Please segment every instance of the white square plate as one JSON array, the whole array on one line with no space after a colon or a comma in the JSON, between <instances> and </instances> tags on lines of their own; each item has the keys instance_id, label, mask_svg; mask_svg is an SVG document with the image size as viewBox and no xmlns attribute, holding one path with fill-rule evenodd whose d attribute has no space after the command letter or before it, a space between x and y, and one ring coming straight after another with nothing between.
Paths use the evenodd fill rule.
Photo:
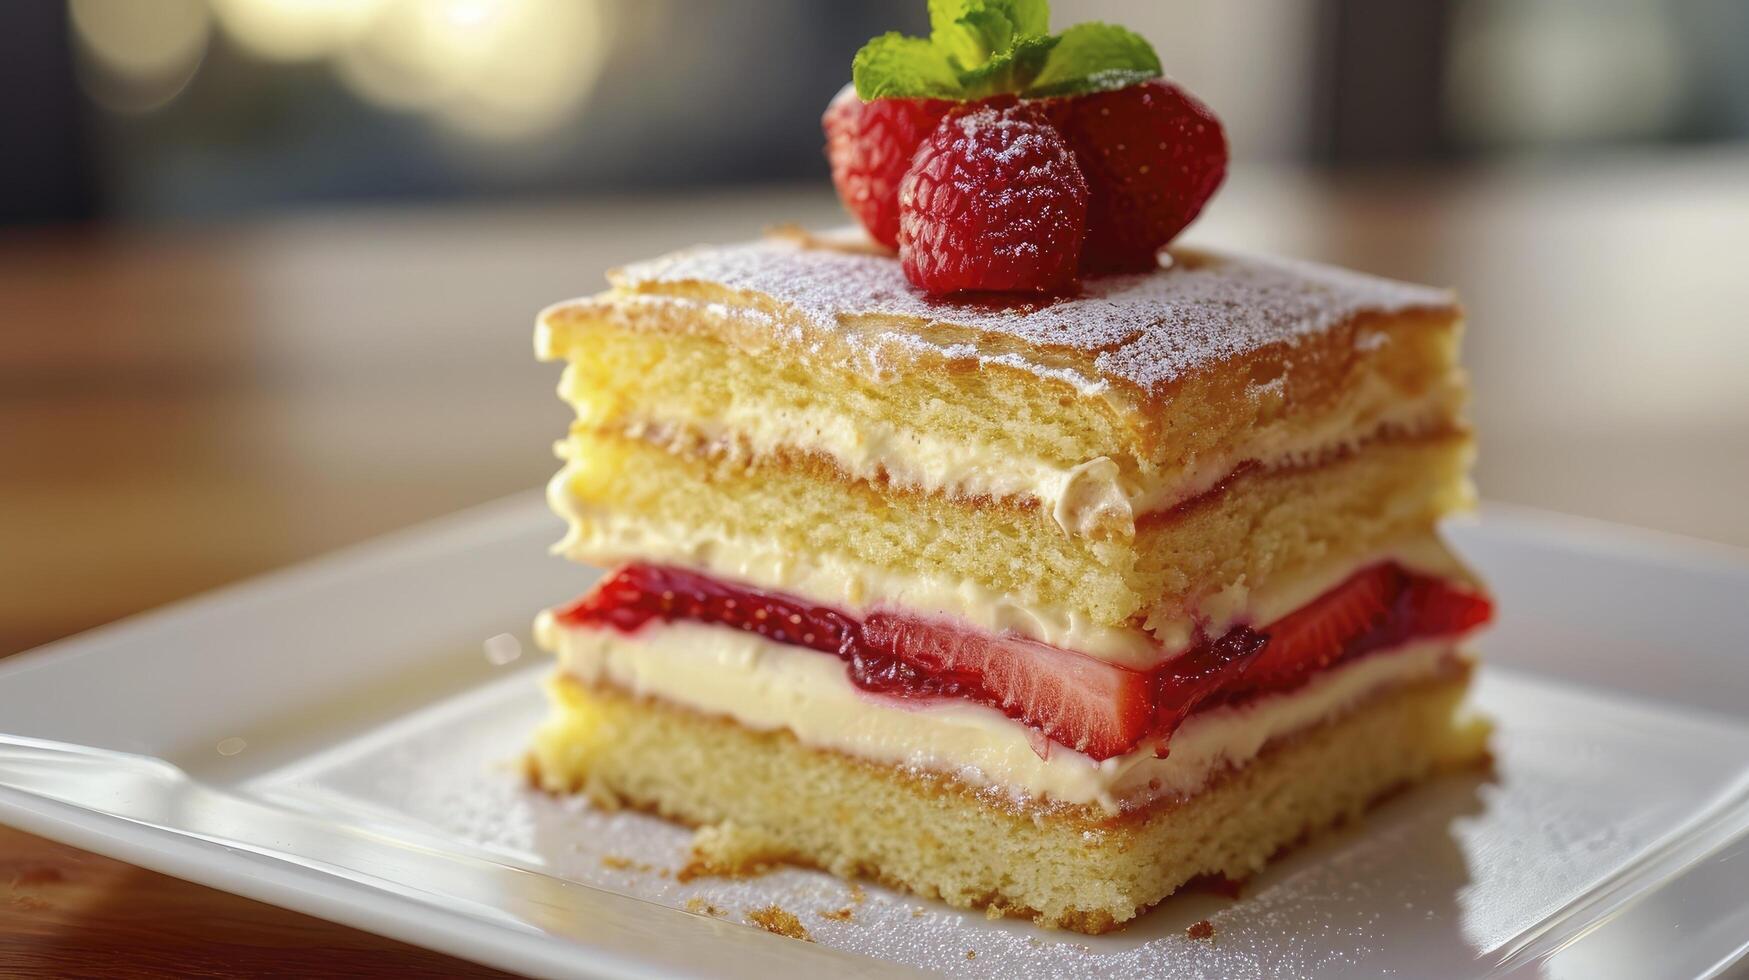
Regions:
<instances>
[{"instance_id":1,"label":"white square plate","mask_svg":"<svg viewBox=\"0 0 1749 980\"><path fill-rule=\"evenodd\" d=\"M214 595L65 641L0 666L0 822L175 875L512 970L544 975L880 976L916 967L970 976L1129 975L1710 976L1729 970L1749 949L1749 569L1740 553L1590 523L1496 507L1452 535L1500 594L1501 620L1485 641L1479 704L1498 721L1495 774L1444 780L1384 803L1363 824L1293 852L1231 899L1201 893L1175 897L1124 932L1094 939L971 915L872 887L864 894L822 874L791 869L752 879L677 881L688 835L643 815L597 812L525 790L515 761L542 708L537 679L546 667L494 635L525 636L534 610L577 594L593 575L545 555L558 526L533 496L503 502ZM746 911L774 903L798 915L818 943L793 942L743 924ZM1206 917L1215 937L1189 940L1186 926Z\"/></svg>"}]
</instances>

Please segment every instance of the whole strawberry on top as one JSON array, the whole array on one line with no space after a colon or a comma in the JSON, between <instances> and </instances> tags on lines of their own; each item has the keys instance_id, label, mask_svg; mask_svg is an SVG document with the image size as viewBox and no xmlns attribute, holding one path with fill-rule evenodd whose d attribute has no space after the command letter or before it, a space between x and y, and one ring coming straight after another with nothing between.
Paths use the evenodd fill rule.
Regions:
<instances>
[{"instance_id":1,"label":"whole strawberry on top","mask_svg":"<svg viewBox=\"0 0 1749 980\"><path fill-rule=\"evenodd\" d=\"M927 39L888 33L869 42L854 58L853 83L834 97L823 118L829 162L840 198L876 241L898 250L907 276L916 287L934 295L968 292L1064 293L1075 289L1081 275L1154 268L1160 250L1195 219L1225 177L1228 154L1223 128L1208 107L1162 77L1158 58L1146 40L1119 26L1086 22L1050 35L1047 0L928 0L932 31Z\"/></svg>"}]
</instances>

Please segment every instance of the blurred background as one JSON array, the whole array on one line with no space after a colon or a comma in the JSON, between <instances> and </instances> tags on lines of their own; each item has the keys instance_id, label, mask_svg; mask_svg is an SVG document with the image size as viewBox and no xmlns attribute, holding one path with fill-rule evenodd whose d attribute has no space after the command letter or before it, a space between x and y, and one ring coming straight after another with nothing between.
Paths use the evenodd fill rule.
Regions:
<instances>
[{"instance_id":1,"label":"blurred background","mask_svg":"<svg viewBox=\"0 0 1749 980\"><path fill-rule=\"evenodd\" d=\"M819 181L817 114L863 41L887 28L926 33L925 3L887 0L292 0L26 0L5 10L5 117L20 127L0 171L1 216L15 222L216 220L295 208L366 203L595 196L642 190ZM1238 160L1359 167L1532 157L1574 159L1627 148L1699 147L1749 138L1749 8L1736 0L1338 0L1172 0L1166 3L1059 0L1057 21L1117 20L1155 40L1170 74L1192 87L1224 115Z\"/></svg>"},{"instance_id":2,"label":"blurred background","mask_svg":"<svg viewBox=\"0 0 1749 980\"><path fill-rule=\"evenodd\" d=\"M531 320L543 304L597 290L609 265L696 242L746 238L775 223L841 224L822 155L818 118L865 39L888 29L924 32L924 0L12 0L0 5L0 656L406 525L537 486L557 467L549 448L566 423L553 368L531 358ZM1236 166L1189 240L1314 258L1460 289L1470 315L1469 349L1485 498L1684 534L1740 557L1749 536L1749 2L1728 0L1055 0L1057 26L1094 18L1125 23L1154 41L1170 74L1209 102L1227 122ZM472 975L463 965L0 829L0 973L137 973L145 961L184 975L233 975L250 956L318 949L381 957L401 973Z\"/></svg>"},{"instance_id":3,"label":"blurred background","mask_svg":"<svg viewBox=\"0 0 1749 980\"><path fill-rule=\"evenodd\" d=\"M529 322L542 304L597 289L608 265L692 242L747 237L776 222L837 223L817 119L863 41L882 30L926 31L923 0L20 0L0 6L0 335L0 653L10 652L330 548L538 484L554 466L547 447L566 419L551 391L557 371L529 357ZM1229 126L1236 168L1191 239L1294 254L1459 288L1468 304L1486 497L1749 545L1749 314L1749 5L1736 0L1234 0L1057 0L1055 23L1112 19L1153 39L1170 73L1214 106Z\"/></svg>"}]
</instances>

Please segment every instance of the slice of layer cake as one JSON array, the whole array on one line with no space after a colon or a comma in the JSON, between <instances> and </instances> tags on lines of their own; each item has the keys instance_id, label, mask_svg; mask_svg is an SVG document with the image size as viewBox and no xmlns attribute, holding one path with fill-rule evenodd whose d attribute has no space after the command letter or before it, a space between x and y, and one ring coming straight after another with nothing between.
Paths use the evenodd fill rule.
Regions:
<instances>
[{"instance_id":1,"label":"slice of layer cake","mask_svg":"<svg viewBox=\"0 0 1749 980\"><path fill-rule=\"evenodd\" d=\"M1458 311L1450 294L1304 263L1179 250L1158 271L1093 278L1071 299L971 303L930 299L908 286L897 259L797 234L738 246L696 249L616 271L609 292L547 309L536 333L539 355L568 362L560 392L578 411L549 498L571 525L562 553L613 569L591 594L542 616L537 635L559 658L554 714L532 753L542 786L588 792L694 824L730 827L744 858L791 860L1082 931L1114 929L1197 875L1249 876L1276 850L1441 767L1482 757L1480 731L1456 715L1471 669L1457 642L1491 615L1488 599L1435 537L1434 522L1471 501Z\"/></svg>"}]
</instances>

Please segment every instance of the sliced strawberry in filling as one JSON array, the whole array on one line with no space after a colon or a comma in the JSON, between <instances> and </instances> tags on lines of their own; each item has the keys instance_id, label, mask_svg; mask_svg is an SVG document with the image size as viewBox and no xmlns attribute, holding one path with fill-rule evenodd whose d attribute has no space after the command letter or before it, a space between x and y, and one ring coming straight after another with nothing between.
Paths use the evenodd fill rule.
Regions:
<instances>
[{"instance_id":1,"label":"sliced strawberry in filling","mask_svg":"<svg viewBox=\"0 0 1749 980\"><path fill-rule=\"evenodd\" d=\"M878 610L861 619L789 596L734 585L681 569L644 565L623 566L557 616L565 625L607 627L634 633L652 620L704 622L752 632L777 642L835 654L845 661L850 681L869 691L905 698L959 698L991 706L1061 744L1101 760L1132 751L1151 739L1161 744L1197 709L1291 689L1334 664L1421 637L1462 633L1489 620L1493 607L1483 596L1387 563L1366 568L1304 607L1261 630L1239 625L1148 672L1136 671L1075 652L1013 635L995 635L955 623Z\"/></svg>"},{"instance_id":2,"label":"sliced strawberry in filling","mask_svg":"<svg viewBox=\"0 0 1749 980\"><path fill-rule=\"evenodd\" d=\"M995 707L1056 741L1099 759L1127 752L1151 731L1152 675L1119 667L1089 656L1020 637L992 635L977 629L878 611L863 620L860 647L851 657L850 678L862 688L904 697L938 695L963 697Z\"/></svg>"},{"instance_id":3,"label":"sliced strawberry in filling","mask_svg":"<svg viewBox=\"0 0 1749 980\"><path fill-rule=\"evenodd\" d=\"M1205 637L1198 645L1154 671L1153 709L1155 733L1168 735L1199 707L1217 703L1252 670L1259 654L1267 649L1270 637L1244 626L1235 626L1213 640Z\"/></svg>"},{"instance_id":4,"label":"sliced strawberry in filling","mask_svg":"<svg viewBox=\"0 0 1749 980\"><path fill-rule=\"evenodd\" d=\"M1433 577L1415 574L1391 562L1365 568L1304 606L1266 627L1270 642L1240 680L1223 694L1228 701L1292 689L1322 670L1364 654L1401 645L1409 640L1461 634L1490 620L1493 604L1484 596Z\"/></svg>"},{"instance_id":5,"label":"sliced strawberry in filling","mask_svg":"<svg viewBox=\"0 0 1749 980\"><path fill-rule=\"evenodd\" d=\"M1350 653L1356 640L1379 628L1391 616L1401 576L1393 565L1380 565L1355 575L1294 612L1272 623L1268 628L1268 644L1239 684L1249 692L1293 687L1301 679L1330 666Z\"/></svg>"},{"instance_id":6,"label":"sliced strawberry in filling","mask_svg":"<svg viewBox=\"0 0 1749 980\"><path fill-rule=\"evenodd\" d=\"M635 632L652 620L704 622L753 632L773 641L835 654L854 646L857 628L855 619L828 607L816 606L792 597L734 585L706 576L671 567L631 564L609 573L590 592L556 614L561 622L575 626L610 626L627 633Z\"/></svg>"}]
</instances>

